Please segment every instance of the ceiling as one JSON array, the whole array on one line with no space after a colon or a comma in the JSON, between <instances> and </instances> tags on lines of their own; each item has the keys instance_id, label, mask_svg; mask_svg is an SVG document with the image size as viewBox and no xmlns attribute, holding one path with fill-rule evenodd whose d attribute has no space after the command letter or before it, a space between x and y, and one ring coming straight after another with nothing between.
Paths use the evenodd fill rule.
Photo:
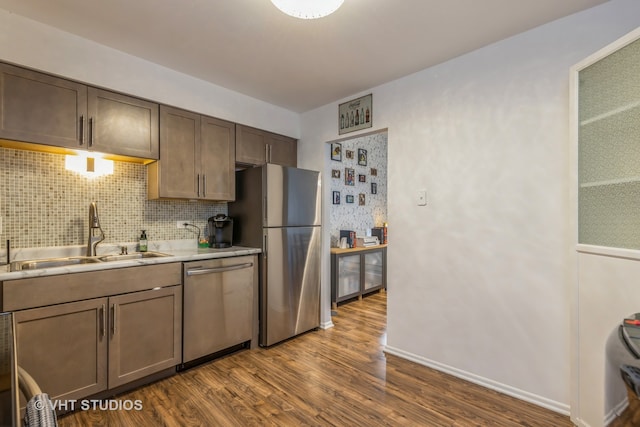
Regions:
<instances>
[{"instance_id":1,"label":"ceiling","mask_svg":"<svg viewBox=\"0 0 640 427\"><path fill-rule=\"evenodd\" d=\"M604 3L608 0L346 0L341 8L329 17L307 21L288 17L266 0L1 0L0 8L167 67L296 112L305 112L410 74L559 18Z\"/></svg>"}]
</instances>

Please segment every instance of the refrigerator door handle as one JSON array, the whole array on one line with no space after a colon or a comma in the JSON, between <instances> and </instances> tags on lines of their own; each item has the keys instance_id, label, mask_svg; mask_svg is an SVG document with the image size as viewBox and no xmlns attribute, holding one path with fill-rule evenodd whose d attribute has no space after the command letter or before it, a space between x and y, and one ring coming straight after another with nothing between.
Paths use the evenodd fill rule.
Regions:
<instances>
[{"instance_id":1,"label":"refrigerator door handle","mask_svg":"<svg viewBox=\"0 0 640 427\"><path fill-rule=\"evenodd\" d=\"M263 225L266 226L267 226L268 222L268 200L266 196L263 199Z\"/></svg>"},{"instance_id":2,"label":"refrigerator door handle","mask_svg":"<svg viewBox=\"0 0 640 427\"><path fill-rule=\"evenodd\" d=\"M268 239L266 234L264 234L263 239L263 257L265 261L267 260L268 250L267 251L268 245L267 247Z\"/></svg>"}]
</instances>

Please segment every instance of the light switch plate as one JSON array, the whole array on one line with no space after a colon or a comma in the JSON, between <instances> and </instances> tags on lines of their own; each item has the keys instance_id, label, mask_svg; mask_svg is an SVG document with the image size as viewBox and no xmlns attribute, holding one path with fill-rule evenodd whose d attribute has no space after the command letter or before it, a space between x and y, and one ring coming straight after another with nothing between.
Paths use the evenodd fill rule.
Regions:
<instances>
[{"instance_id":1,"label":"light switch plate","mask_svg":"<svg viewBox=\"0 0 640 427\"><path fill-rule=\"evenodd\" d=\"M418 190L417 193L417 205L420 206L426 206L427 202L426 197L426 190Z\"/></svg>"}]
</instances>

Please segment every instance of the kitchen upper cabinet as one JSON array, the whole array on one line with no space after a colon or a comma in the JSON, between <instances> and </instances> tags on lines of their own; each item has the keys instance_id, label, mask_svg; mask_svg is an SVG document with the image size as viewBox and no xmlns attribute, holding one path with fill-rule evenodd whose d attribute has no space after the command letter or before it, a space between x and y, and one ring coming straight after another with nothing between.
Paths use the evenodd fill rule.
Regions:
<instances>
[{"instance_id":1,"label":"kitchen upper cabinet","mask_svg":"<svg viewBox=\"0 0 640 427\"><path fill-rule=\"evenodd\" d=\"M82 84L48 75L0 63L0 138L4 139L44 144L62 147L79 148L85 147L85 127L87 115L87 87Z\"/></svg>"},{"instance_id":2,"label":"kitchen upper cabinet","mask_svg":"<svg viewBox=\"0 0 640 427\"><path fill-rule=\"evenodd\" d=\"M158 104L132 97L92 87L46 74L0 63L0 139L11 140L65 148L90 150L112 155L150 159L158 159Z\"/></svg>"},{"instance_id":3,"label":"kitchen upper cabinet","mask_svg":"<svg viewBox=\"0 0 640 427\"><path fill-rule=\"evenodd\" d=\"M287 166L297 166L297 140L295 139L261 130L242 125L236 125L237 136L236 139L236 156L235 160L237 164L258 166L267 163L272 163Z\"/></svg>"},{"instance_id":4,"label":"kitchen upper cabinet","mask_svg":"<svg viewBox=\"0 0 640 427\"><path fill-rule=\"evenodd\" d=\"M88 104L87 143L90 150L111 154L150 159L159 159L158 125L159 105L140 99L100 89L88 87Z\"/></svg>"},{"instance_id":5,"label":"kitchen upper cabinet","mask_svg":"<svg viewBox=\"0 0 640 427\"><path fill-rule=\"evenodd\" d=\"M226 201L235 200L235 124L230 122L167 106L160 106L160 160L147 166L148 176L148 199L168 198Z\"/></svg>"}]
</instances>

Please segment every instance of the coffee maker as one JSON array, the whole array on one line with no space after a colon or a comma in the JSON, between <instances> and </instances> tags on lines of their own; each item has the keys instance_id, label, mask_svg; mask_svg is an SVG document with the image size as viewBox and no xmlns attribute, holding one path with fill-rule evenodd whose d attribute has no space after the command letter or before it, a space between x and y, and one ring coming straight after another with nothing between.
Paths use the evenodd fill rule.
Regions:
<instances>
[{"instance_id":1,"label":"coffee maker","mask_svg":"<svg viewBox=\"0 0 640 427\"><path fill-rule=\"evenodd\" d=\"M233 226L233 219L224 214L219 214L214 217L210 217L208 220L209 248L227 248L232 246Z\"/></svg>"}]
</instances>

